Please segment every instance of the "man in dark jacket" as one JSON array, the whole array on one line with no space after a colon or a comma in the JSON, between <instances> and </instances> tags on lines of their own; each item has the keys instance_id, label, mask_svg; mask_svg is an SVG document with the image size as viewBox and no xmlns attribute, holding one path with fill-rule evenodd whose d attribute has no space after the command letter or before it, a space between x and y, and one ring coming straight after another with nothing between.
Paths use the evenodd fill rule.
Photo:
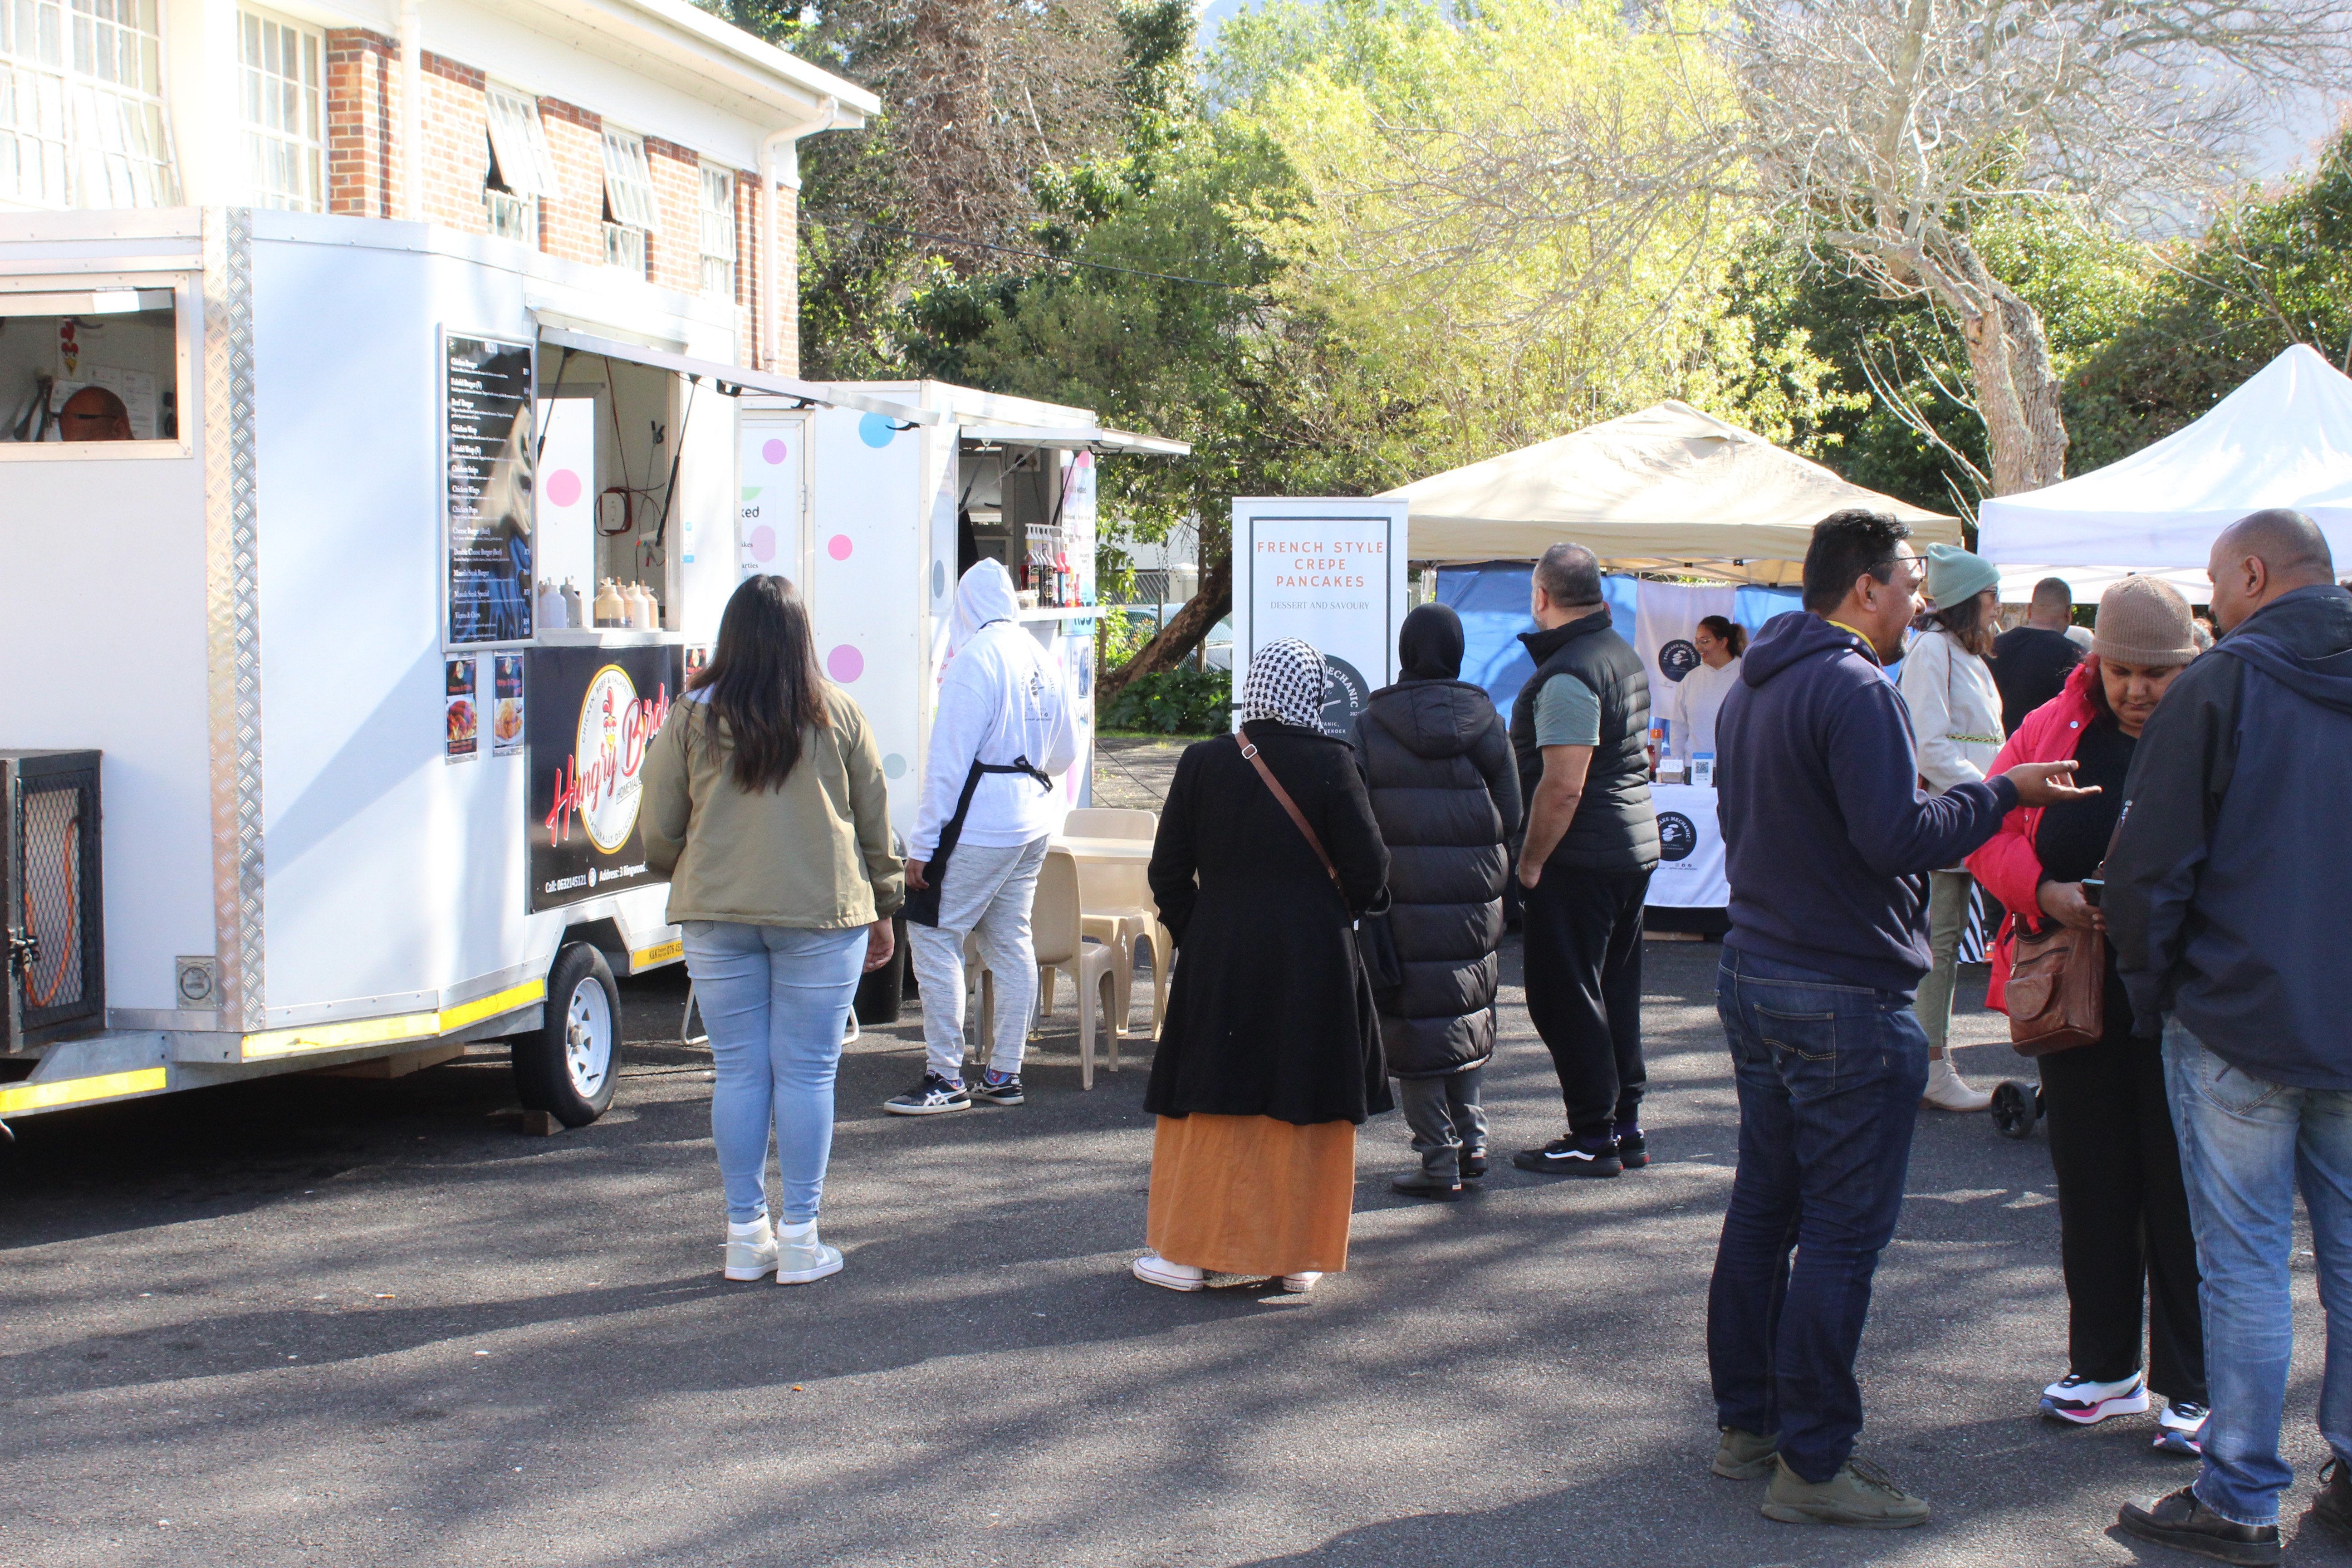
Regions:
<instances>
[{"instance_id":1,"label":"man in dark jacket","mask_svg":"<svg viewBox=\"0 0 2352 1568\"><path fill-rule=\"evenodd\" d=\"M2352 595L2334 584L2330 548L2318 528L2300 512L2255 512L2221 533L2208 563L2221 641L2176 679L2143 732L2126 782L2123 817L2104 865L2105 924L2137 1023L2162 1021L2164 1057L2198 1247L2212 1406L2196 1483L2146 1505L2126 1504L2119 1522L2132 1534L2233 1563L2278 1563L2277 1500L2293 1476L2277 1447L2294 1330L2290 1260L2298 1173L2312 1222L2321 1298L2332 1321L2318 1426L2336 1455L2314 1510L2352 1529L2352 1363L2340 1360L2352 1300L2352 973L2343 952L2342 898L2352 859L2342 800L2352 772Z\"/></svg>"},{"instance_id":2,"label":"man in dark jacket","mask_svg":"<svg viewBox=\"0 0 2352 1568\"><path fill-rule=\"evenodd\" d=\"M1526 994L1530 1018L1553 1057L1569 1119L1567 1136L1514 1155L1517 1167L1553 1174L1612 1177L1648 1160L1637 1114L1646 1079L1640 1041L1642 918L1647 886L1659 858L1659 840L1648 782L1649 688L1642 659L1612 626L1596 557L1582 546L1564 542L1549 548L1532 573L1531 610L1539 629L1521 637L1537 668L1515 701L1510 731L1528 816L1520 858Z\"/></svg>"},{"instance_id":3,"label":"man in dark jacket","mask_svg":"<svg viewBox=\"0 0 2352 1568\"><path fill-rule=\"evenodd\" d=\"M1450 1200L1486 1171L1486 1126L1481 1102L1483 1067L1493 1053L1503 892L1510 872L1507 842L1521 820L1519 784L1507 733L1484 689L1458 679L1465 643L1461 620L1447 605L1424 604L1407 615L1399 636L1401 682L1373 693L1351 736L1374 814L1390 853L1388 929L1401 963L1402 984L1379 998L1383 1045L1422 1165L1392 1178L1392 1188L1411 1195Z\"/></svg>"},{"instance_id":4,"label":"man in dark jacket","mask_svg":"<svg viewBox=\"0 0 2352 1568\"><path fill-rule=\"evenodd\" d=\"M2036 584L2025 623L2001 634L1995 641L1991 669L2001 700L2003 733L2014 735L2029 713L2057 697L2085 649L2066 635L2073 605L2073 587L2063 579L2049 576Z\"/></svg>"},{"instance_id":5,"label":"man in dark jacket","mask_svg":"<svg viewBox=\"0 0 2352 1568\"><path fill-rule=\"evenodd\" d=\"M1913 994L1930 963L1927 873L1955 863L1993 836L2008 809L2080 795L2050 780L2074 771L2074 763L2032 764L1933 796L1921 794L1907 708L1883 671L1917 608L1918 567L1903 524L1885 515L1845 510L1817 525L1803 569L1805 610L1776 616L1751 643L1718 721L1718 807L1732 897L1717 996L1734 1061L1740 1115L1738 1161L1709 1291L1707 1351L1722 1437L1713 1468L1727 1479L1771 1479L1763 1513L1774 1521L1891 1527L1924 1523L1928 1506L1851 1454L1863 1418L1853 1367L1876 1262L1896 1223L1928 1045L1912 1010Z\"/></svg>"}]
</instances>

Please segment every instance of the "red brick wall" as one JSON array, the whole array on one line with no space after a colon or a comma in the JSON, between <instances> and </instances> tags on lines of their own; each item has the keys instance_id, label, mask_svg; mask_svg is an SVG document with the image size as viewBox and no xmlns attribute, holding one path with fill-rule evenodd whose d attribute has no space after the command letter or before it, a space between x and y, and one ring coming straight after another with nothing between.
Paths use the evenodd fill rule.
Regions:
<instances>
[{"instance_id":1,"label":"red brick wall","mask_svg":"<svg viewBox=\"0 0 2352 1568\"><path fill-rule=\"evenodd\" d=\"M688 149L647 135L646 143L658 222L647 243L649 275L656 285L695 294L700 291L700 178L698 155Z\"/></svg>"},{"instance_id":2,"label":"red brick wall","mask_svg":"<svg viewBox=\"0 0 2352 1568\"><path fill-rule=\"evenodd\" d=\"M326 35L328 211L338 214L385 217L395 215L392 198L397 134L395 44L392 38L362 29L338 29Z\"/></svg>"},{"instance_id":3,"label":"red brick wall","mask_svg":"<svg viewBox=\"0 0 2352 1568\"><path fill-rule=\"evenodd\" d=\"M603 237L604 181L601 116L550 97L539 100L542 125L556 167L562 197L541 201L541 248L548 254L600 266L605 260Z\"/></svg>"},{"instance_id":4,"label":"red brick wall","mask_svg":"<svg viewBox=\"0 0 2352 1568\"><path fill-rule=\"evenodd\" d=\"M465 232L484 233L489 226L482 195L489 166L485 73L428 51L423 55L424 107L422 134L428 153L423 206L424 218Z\"/></svg>"}]
</instances>

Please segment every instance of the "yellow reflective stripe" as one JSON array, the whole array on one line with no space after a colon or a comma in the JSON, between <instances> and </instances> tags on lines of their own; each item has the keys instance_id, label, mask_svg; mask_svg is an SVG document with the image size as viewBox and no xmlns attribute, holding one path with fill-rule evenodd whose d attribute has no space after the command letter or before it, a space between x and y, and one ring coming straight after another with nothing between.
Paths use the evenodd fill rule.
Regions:
<instances>
[{"instance_id":1,"label":"yellow reflective stripe","mask_svg":"<svg viewBox=\"0 0 2352 1568\"><path fill-rule=\"evenodd\" d=\"M545 995L544 980L533 980L444 1010L272 1031L244 1037L241 1059L254 1060L432 1037L455 1031L488 1017L541 1001Z\"/></svg>"},{"instance_id":2,"label":"yellow reflective stripe","mask_svg":"<svg viewBox=\"0 0 2352 1568\"><path fill-rule=\"evenodd\" d=\"M633 951L630 956L632 971L638 970L682 959L683 953L682 937L646 949Z\"/></svg>"},{"instance_id":3,"label":"yellow reflective stripe","mask_svg":"<svg viewBox=\"0 0 2352 1568\"><path fill-rule=\"evenodd\" d=\"M16 1085L0 1089L0 1115L41 1110L93 1100L161 1091L167 1087L167 1069L155 1067L83 1078Z\"/></svg>"}]
</instances>

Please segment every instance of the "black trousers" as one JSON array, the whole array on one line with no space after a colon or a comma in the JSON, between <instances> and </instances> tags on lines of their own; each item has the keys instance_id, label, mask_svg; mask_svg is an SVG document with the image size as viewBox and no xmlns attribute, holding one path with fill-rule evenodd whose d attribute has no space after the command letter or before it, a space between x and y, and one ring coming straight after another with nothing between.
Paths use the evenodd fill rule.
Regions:
<instances>
[{"instance_id":1,"label":"black trousers","mask_svg":"<svg viewBox=\"0 0 2352 1568\"><path fill-rule=\"evenodd\" d=\"M2070 1371L2098 1382L2120 1381L2142 1367L2143 1303L2146 1300L2150 1387L2169 1399L2204 1404L2207 1388L2195 1244L2158 1044L2129 1037L2129 1012L2119 986L2110 985L2107 1001L2108 1031L2097 1044L2042 1057L2039 1067L2061 1211L2063 1267L2070 1310Z\"/></svg>"},{"instance_id":2,"label":"black trousers","mask_svg":"<svg viewBox=\"0 0 2352 1568\"><path fill-rule=\"evenodd\" d=\"M1547 866L1537 886L1524 892L1525 990L1531 1020L1551 1054L1561 1087L1571 1136L1597 1138L1636 1120L1646 1079L1641 1047L1642 915L1651 872L1600 872Z\"/></svg>"}]
</instances>

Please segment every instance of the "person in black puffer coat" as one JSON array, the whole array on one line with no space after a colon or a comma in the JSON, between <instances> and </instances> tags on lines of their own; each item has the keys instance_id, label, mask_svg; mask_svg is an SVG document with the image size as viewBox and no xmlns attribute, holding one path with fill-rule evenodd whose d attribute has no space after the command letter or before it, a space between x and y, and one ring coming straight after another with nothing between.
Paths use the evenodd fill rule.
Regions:
<instances>
[{"instance_id":1,"label":"person in black puffer coat","mask_svg":"<svg viewBox=\"0 0 2352 1568\"><path fill-rule=\"evenodd\" d=\"M1404 977L1400 990L1378 997L1384 1048L1423 1165L1391 1180L1400 1193L1439 1198L1459 1197L1463 1183L1486 1172L1486 1129L1479 1097L1484 1065L1493 1053L1504 893L1511 864L1507 844L1522 817L1519 783L1508 732L1484 689L1458 679L1465 643L1461 620L1448 606L1428 604L1410 612L1400 632L1401 681L1374 693L1350 737L1391 862L1390 925Z\"/></svg>"}]
</instances>

